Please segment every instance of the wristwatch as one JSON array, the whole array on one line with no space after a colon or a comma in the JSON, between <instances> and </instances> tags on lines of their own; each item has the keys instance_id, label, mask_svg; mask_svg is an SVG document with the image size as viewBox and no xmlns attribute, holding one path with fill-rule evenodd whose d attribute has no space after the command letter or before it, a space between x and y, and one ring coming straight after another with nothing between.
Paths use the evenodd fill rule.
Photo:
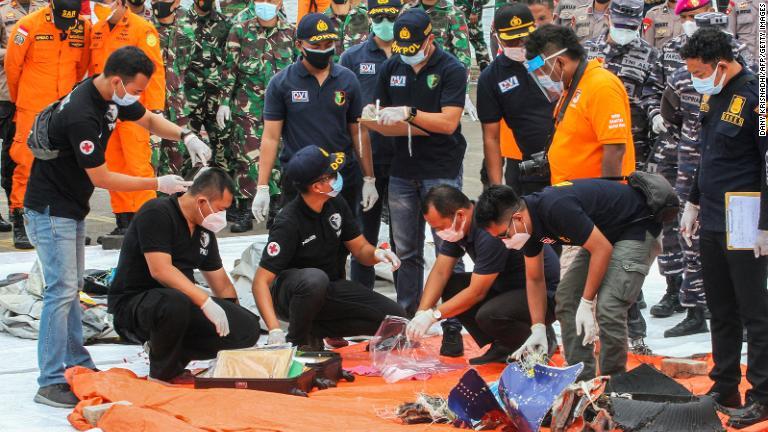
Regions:
<instances>
[{"instance_id":1,"label":"wristwatch","mask_svg":"<svg viewBox=\"0 0 768 432\"><path fill-rule=\"evenodd\" d=\"M406 122L410 122L416 117L417 113L417 108L415 107L409 107L409 114L407 118L406 117Z\"/></svg>"},{"instance_id":2,"label":"wristwatch","mask_svg":"<svg viewBox=\"0 0 768 432\"><path fill-rule=\"evenodd\" d=\"M435 308L431 311L434 319L437 321L441 320L442 316L442 314L439 309Z\"/></svg>"},{"instance_id":3,"label":"wristwatch","mask_svg":"<svg viewBox=\"0 0 768 432\"><path fill-rule=\"evenodd\" d=\"M184 127L185 128L181 128L180 139L180 141L184 142L187 136L191 135L194 133L188 129Z\"/></svg>"}]
</instances>

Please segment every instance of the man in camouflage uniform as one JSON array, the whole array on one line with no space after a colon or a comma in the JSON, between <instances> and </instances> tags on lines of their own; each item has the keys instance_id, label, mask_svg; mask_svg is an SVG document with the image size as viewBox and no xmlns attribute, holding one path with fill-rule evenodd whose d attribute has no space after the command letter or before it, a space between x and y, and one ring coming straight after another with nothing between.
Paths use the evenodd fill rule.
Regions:
<instances>
[{"instance_id":1,"label":"man in camouflage uniform","mask_svg":"<svg viewBox=\"0 0 768 432\"><path fill-rule=\"evenodd\" d=\"M612 0L609 12L609 30L596 38L588 40L585 44L588 59L602 58L604 67L620 78L626 89L629 98L631 117L631 122L637 169L643 170L651 150L651 125L649 113L658 113L664 85L656 79L661 75L655 68L659 68L658 51L639 36L644 6L643 0ZM645 350L643 339L646 335L646 324L639 310L638 304L634 302L628 313L628 325L630 344L634 351Z\"/></svg>"},{"instance_id":2,"label":"man in camouflage uniform","mask_svg":"<svg viewBox=\"0 0 768 432\"><path fill-rule=\"evenodd\" d=\"M478 66L481 71L490 64L490 60L487 46L484 37L482 19L483 7L489 0L456 0L455 3L462 12L468 24L468 34L469 40L474 48L475 52L475 59Z\"/></svg>"},{"instance_id":3,"label":"man in camouflage uniform","mask_svg":"<svg viewBox=\"0 0 768 432\"><path fill-rule=\"evenodd\" d=\"M330 5L325 14L330 17L335 24L337 33L339 38L335 43L336 49L333 61L338 63L340 57L343 52L351 47L367 40L370 30L370 26L367 14L367 7L359 3L356 7L351 4L351 0L333 0Z\"/></svg>"},{"instance_id":4,"label":"man in camouflage uniform","mask_svg":"<svg viewBox=\"0 0 768 432\"><path fill-rule=\"evenodd\" d=\"M141 17L150 22L153 22L152 11L150 8L146 7L145 0L128 0L127 3L130 10L135 14L140 17Z\"/></svg>"},{"instance_id":5,"label":"man in camouflage uniform","mask_svg":"<svg viewBox=\"0 0 768 432\"><path fill-rule=\"evenodd\" d=\"M435 36L435 42L448 52L455 56L465 67L469 72L472 62L468 34L468 27L462 11L450 3L446 0L421 0L415 5L404 5L403 12L411 8L416 7L423 9L430 18L433 28L433 33Z\"/></svg>"},{"instance_id":6,"label":"man in camouflage uniform","mask_svg":"<svg viewBox=\"0 0 768 432\"><path fill-rule=\"evenodd\" d=\"M223 150L227 143L227 138L217 124L215 118L219 103L221 76L220 70L225 60L227 39L231 25L227 19L213 8L214 0L196 0L193 7L182 16L178 17L176 25L176 44L177 60L183 73L184 95L190 108L189 121L190 128L199 134L204 127L213 153L211 162L215 165L226 168L226 161Z\"/></svg>"},{"instance_id":7,"label":"man in camouflage uniform","mask_svg":"<svg viewBox=\"0 0 768 432\"><path fill-rule=\"evenodd\" d=\"M253 4L253 0L220 0L219 5L221 10L221 14L228 20L234 23L233 18L235 18L238 14L247 9Z\"/></svg>"},{"instance_id":8,"label":"man in camouflage uniform","mask_svg":"<svg viewBox=\"0 0 768 432\"><path fill-rule=\"evenodd\" d=\"M9 152L15 133L14 117L15 113L15 106L10 100L4 68L0 67L0 186L4 189L9 203L12 186L12 179L15 163L10 156ZM0 3L0 15L2 30L0 37L1 50L0 61L4 61L5 51L8 45L8 39L12 29L21 18L47 5L49 1L39 0L5 0ZM0 216L0 232L6 232L11 230L11 225Z\"/></svg>"},{"instance_id":9,"label":"man in camouflage uniform","mask_svg":"<svg viewBox=\"0 0 768 432\"><path fill-rule=\"evenodd\" d=\"M225 150L225 156L230 173L236 184L237 214L230 228L232 232L244 232L252 229L251 203L256 189L258 177L258 159L263 129L262 113L267 85L274 75L292 63L299 54L294 41L294 27L278 15L270 17L271 12L265 12L260 9L256 11L265 19L258 17L232 25L227 41L227 56L221 72L220 100L222 106L218 109L217 118L220 128L229 127L230 144ZM271 196L279 194L280 174L279 168L275 168L269 183Z\"/></svg>"},{"instance_id":10,"label":"man in camouflage uniform","mask_svg":"<svg viewBox=\"0 0 768 432\"><path fill-rule=\"evenodd\" d=\"M646 14L643 24L643 38L657 49L661 49L666 42L682 33L682 24L679 19L675 16L674 12L676 4L676 0L667 0L664 4L660 4L650 9Z\"/></svg>"},{"instance_id":11,"label":"man in camouflage uniform","mask_svg":"<svg viewBox=\"0 0 768 432\"><path fill-rule=\"evenodd\" d=\"M166 77L166 100L164 116L170 121L182 127L186 127L189 122L189 108L184 97L183 72L187 67L178 61L176 23L186 12L184 9L179 8L179 0L166 1L156 0L153 3L153 13L152 22L157 30L162 51ZM156 167L157 175L176 174L185 174L184 162L188 155L182 141L161 140L159 147L154 153L153 162Z\"/></svg>"},{"instance_id":12,"label":"man in camouflage uniform","mask_svg":"<svg viewBox=\"0 0 768 432\"><path fill-rule=\"evenodd\" d=\"M699 115L701 107L706 105L708 97L698 93L692 85L691 76L683 62L682 66L669 77L662 104L661 111L677 145L677 176L674 184L683 209L693 185L694 175L699 165L700 153L699 133L701 125ZM698 232L691 236L691 246L679 236L678 241L682 248L684 264L684 277L679 294L679 304L687 310L686 318L675 326L665 331L664 337L675 337L708 332L705 316L706 304L699 251L699 239ZM713 25L725 31L727 24L727 15L715 12L709 12L696 15L694 20L699 28ZM748 46L734 39L734 52L743 66L750 66ZM687 35L681 35L680 39L688 39Z\"/></svg>"},{"instance_id":13,"label":"man in camouflage uniform","mask_svg":"<svg viewBox=\"0 0 768 432\"><path fill-rule=\"evenodd\" d=\"M607 18L609 4L611 0L595 0L591 4L579 6L574 10L570 26L572 27L580 42L583 43L587 40L594 38L604 33L608 28Z\"/></svg>"}]
</instances>

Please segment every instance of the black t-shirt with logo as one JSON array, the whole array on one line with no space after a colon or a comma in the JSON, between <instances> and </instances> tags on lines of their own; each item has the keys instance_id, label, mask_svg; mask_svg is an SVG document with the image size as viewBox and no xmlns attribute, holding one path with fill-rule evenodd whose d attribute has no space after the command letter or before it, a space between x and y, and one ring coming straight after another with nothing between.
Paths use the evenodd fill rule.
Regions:
<instances>
[{"instance_id":1,"label":"black t-shirt with logo","mask_svg":"<svg viewBox=\"0 0 768 432\"><path fill-rule=\"evenodd\" d=\"M125 298L153 289L163 287L160 283L152 278L144 254L151 252L161 252L169 254L172 259L172 264L190 280L194 282L194 270L213 271L223 268L215 233L197 225L191 234L188 224L182 213L176 195L153 199L144 204L136 214L124 238L115 276L109 292L108 302L110 311L114 311L115 307Z\"/></svg>"},{"instance_id":2,"label":"black t-shirt with logo","mask_svg":"<svg viewBox=\"0 0 768 432\"><path fill-rule=\"evenodd\" d=\"M361 235L361 231L346 201L341 197L332 198L325 203L319 214L307 206L300 194L284 207L276 217L269 233L269 239L263 251L260 263L261 267L279 276L282 271L295 268L316 268L325 272L331 281L342 278L344 269L339 268L339 249L346 246L342 242L350 241Z\"/></svg>"},{"instance_id":3,"label":"black t-shirt with logo","mask_svg":"<svg viewBox=\"0 0 768 432\"><path fill-rule=\"evenodd\" d=\"M585 243L596 226L612 244L622 240L644 240L646 231L657 237L662 227L650 218L650 211L641 192L628 185L614 181L594 179L585 179L565 182L546 188L542 191L523 197L527 206L533 226L529 227L531 238L524 246L523 250L526 256L533 257L540 253L544 244L559 244L580 246Z\"/></svg>"},{"instance_id":4,"label":"black t-shirt with logo","mask_svg":"<svg viewBox=\"0 0 768 432\"><path fill-rule=\"evenodd\" d=\"M110 101L105 101L94 85L92 77L79 84L70 94L65 97L52 115L49 130L49 138L53 147L59 150L59 157L51 160L34 159L23 206L42 213L48 206L50 215L78 220L83 220L90 210L89 203L94 187L85 169L98 167L105 163L105 153L108 141L117 120L135 121L144 116L146 109L138 102L126 107L119 106Z\"/></svg>"}]
</instances>

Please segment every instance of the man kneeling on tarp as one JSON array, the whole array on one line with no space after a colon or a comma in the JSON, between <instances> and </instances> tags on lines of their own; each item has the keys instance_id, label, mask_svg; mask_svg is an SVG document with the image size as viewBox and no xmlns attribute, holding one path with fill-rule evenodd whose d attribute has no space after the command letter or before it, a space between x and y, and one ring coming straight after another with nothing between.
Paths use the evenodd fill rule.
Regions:
<instances>
[{"instance_id":1,"label":"man kneeling on tarp","mask_svg":"<svg viewBox=\"0 0 768 432\"><path fill-rule=\"evenodd\" d=\"M259 310L269 329L268 343L283 343L287 341L306 350L323 349L322 338L364 335L373 335L386 315L405 316L405 310L394 301L355 282L344 279L345 269L339 267L339 249L345 246L361 265L372 266L380 262L390 263L395 271L401 262L392 251L373 247L362 235L356 219L345 200L337 196L342 189L343 181L340 171L345 161L344 153L329 153L313 144L299 150L286 165L286 180L295 185L300 194L287 204L275 218L253 284L253 293ZM280 327L278 318L289 322L287 337Z\"/></svg>"},{"instance_id":2,"label":"man kneeling on tarp","mask_svg":"<svg viewBox=\"0 0 768 432\"><path fill-rule=\"evenodd\" d=\"M418 310L407 328L407 336L412 340L418 340L425 336L432 324L441 319L456 317L459 322L443 320L442 327L457 326L457 333L463 325L479 346L491 345L484 355L468 360L473 366L494 362L506 363L508 356L522 345L531 334L531 322L526 299L525 284L526 280L523 254L516 249L513 242L494 237L475 223L474 217L475 205L458 189L449 185L441 185L432 188L425 197L422 211L427 222L442 240L435 263L426 282ZM548 245L545 250L545 268L548 298L545 322L548 327L554 320L554 295L560 274L559 259ZM475 264L472 272L453 273L454 266L466 252ZM551 346L555 348L556 342L553 329L548 329ZM444 303L435 306L441 297Z\"/></svg>"},{"instance_id":3,"label":"man kneeling on tarp","mask_svg":"<svg viewBox=\"0 0 768 432\"><path fill-rule=\"evenodd\" d=\"M214 358L219 350L244 348L254 346L259 336L259 317L237 304L237 293L222 265L215 234L226 226L225 211L232 203L235 187L231 178L220 168L210 168L199 174L185 195L156 198L144 204L134 218L124 238L117 269L108 297L109 312L113 313L116 331L125 339L139 343L149 342L150 378L175 383L189 383L191 376L184 368L190 360ZM216 298L196 284L193 275L195 269L199 268Z\"/></svg>"}]
</instances>

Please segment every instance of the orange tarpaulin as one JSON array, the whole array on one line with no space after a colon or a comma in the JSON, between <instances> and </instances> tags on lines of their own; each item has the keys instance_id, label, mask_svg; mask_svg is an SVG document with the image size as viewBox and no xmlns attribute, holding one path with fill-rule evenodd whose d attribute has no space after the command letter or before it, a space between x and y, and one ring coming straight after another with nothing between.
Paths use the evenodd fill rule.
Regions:
<instances>
[{"instance_id":1,"label":"orange tarpaulin","mask_svg":"<svg viewBox=\"0 0 768 432\"><path fill-rule=\"evenodd\" d=\"M387 384L379 377L357 377L354 383L340 382L338 388L312 392L308 398L249 390L219 389L196 390L191 388L171 387L137 378L132 372L124 369L115 369L97 373L80 367L67 370L67 379L81 402L69 416L70 423L79 430L91 429L81 413L85 406L124 400L130 401L134 406L112 406L97 424L104 432L209 431L395 431L458 430L448 425L401 425L399 421L382 418L378 414L393 412L396 407L405 402L413 401L417 392L446 396L464 372L460 371L434 376L426 381L409 381ZM369 363L364 344L359 344L341 350L345 368ZM705 377L677 380L697 394L705 392L712 383ZM489 382L496 380L503 369L502 364L477 367L478 372ZM659 366L661 358L630 356L630 368L644 362ZM481 351L467 339L466 359L475 356ZM741 431L755 432L768 430L768 422ZM439 343L439 338L431 338L431 344ZM444 359L448 361L467 361L464 359Z\"/></svg>"}]
</instances>

